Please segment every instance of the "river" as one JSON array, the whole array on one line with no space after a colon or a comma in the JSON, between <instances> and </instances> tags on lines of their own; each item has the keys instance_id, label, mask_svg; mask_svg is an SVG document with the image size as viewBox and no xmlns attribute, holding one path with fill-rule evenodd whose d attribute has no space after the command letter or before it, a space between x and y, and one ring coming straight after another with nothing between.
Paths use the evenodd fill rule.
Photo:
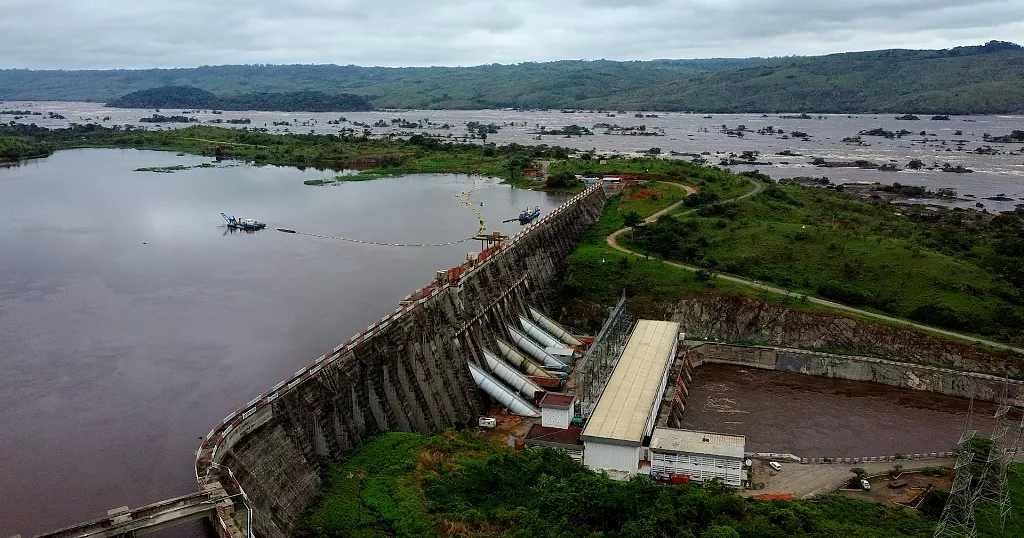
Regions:
<instances>
[{"instance_id":1,"label":"river","mask_svg":"<svg viewBox=\"0 0 1024 538\"><path fill-rule=\"evenodd\" d=\"M480 245L471 241L437 248L384 247L263 230L257 233L229 232L218 212L258 218L275 227L362 240L399 243L440 243L473 236L478 228L477 217L455 195L476 186L469 198L492 230L515 233L519 223L500 224L526 206L539 205L545 213L562 202L565 196L513 189L494 180L452 175L428 175L312 187L302 181L334 175L310 170L225 163L170 173L135 172L140 167L202 164L210 159L136 150L70 150L0 170L0 455L0 535L31 535L100 516L118 505L138 506L195 490L193 459L201 437L229 413L387 313L408 293L427 284L437 270L454 266Z\"/></svg>"},{"instance_id":2,"label":"river","mask_svg":"<svg viewBox=\"0 0 1024 538\"><path fill-rule=\"evenodd\" d=\"M866 382L854 381L717 364L706 364L696 369L683 416L683 427L715 432L745 435L747 452L786 453L808 458L870 457L951 451L968 423L982 435L989 436L993 430L996 405L976 401L971 414L971 403L966 399ZM1010 419L1015 425L1021 420L1019 413L1013 412ZM1017 428L1013 426L1010 430L1010 443Z\"/></svg>"},{"instance_id":3,"label":"river","mask_svg":"<svg viewBox=\"0 0 1024 538\"><path fill-rule=\"evenodd\" d=\"M920 120L897 120L894 114L813 115L810 119L798 119L792 114L717 114L708 116L680 113L646 113L638 119L633 112L472 110L408 110L335 113L224 111L218 115L208 111L188 111L184 114L202 123L248 118L252 123L238 127L266 128L270 132L337 133L342 129L366 130L373 137L419 133L462 140L468 122L498 125L498 133L488 135L487 142L555 145L607 153L635 154L657 147L665 157L673 153L705 154L710 164L718 164L723 157L748 151L759 151L758 161L772 164L730 167L738 171L754 169L776 178L803 176L825 176L835 183L874 182L955 189L961 199L942 201L931 199L905 201L974 208L980 202L988 211L1012 211L1016 204L1024 203L1024 144L994 144L984 141L985 133L996 137L1024 128L1024 116L955 116L944 122L922 115ZM7 102L0 104L0 109L39 112L16 120L14 115L0 115L0 121L15 121L46 126L65 126L72 123L130 124L155 129L176 128L187 124L150 124L137 121L154 114L155 110L106 108L96 103L66 102ZM896 164L903 171L891 172L853 168L820 168L809 164L814 156L831 161L867 160L879 164ZM575 124L591 129L594 135L568 137L536 134L542 126L549 130ZM862 135L863 145L842 141L878 127L891 131L907 130L914 134L894 139ZM911 159L920 159L927 166L960 165L975 171L963 174L905 168ZM659 136L639 136L640 130L610 132L597 124L644 128L644 132ZM734 129L741 125L747 127L742 138L722 132L722 125ZM422 127L402 128L399 119L417 123L423 120ZM987 145L1000 153L993 155L974 153ZM794 130L809 134L807 139L789 136ZM179 115L185 110L160 110L163 115ZM787 134L766 134L768 125ZM1002 194L1012 200L985 200ZM49 119L50 111L65 119ZM788 151L798 156L776 155Z\"/></svg>"}]
</instances>

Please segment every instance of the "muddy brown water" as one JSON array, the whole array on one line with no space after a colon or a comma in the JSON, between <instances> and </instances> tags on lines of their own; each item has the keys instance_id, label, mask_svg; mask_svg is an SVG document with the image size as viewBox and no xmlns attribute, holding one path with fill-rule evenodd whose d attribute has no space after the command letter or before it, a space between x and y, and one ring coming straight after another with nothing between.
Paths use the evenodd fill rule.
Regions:
<instances>
[{"instance_id":1,"label":"muddy brown water","mask_svg":"<svg viewBox=\"0 0 1024 538\"><path fill-rule=\"evenodd\" d=\"M204 111L163 110L162 115L183 114L202 122L247 118L253 123L233 127L264 128L273 133L339 133L342 129L369 130L374 137L420 133L460 141L467 135L467 122L492 123L501 127L485 141L499 143L544 144L605 152L640 153L657 146L665 157L672 153L705 153L711 165L732 153L760 151L758 160L772 165L730 167L737 171L756 170L776 178L803 176L826 176L835 183L872 182L955 189L964 197L956 201L929 199L915 201L971 208L981 202L987 210L1007 211L1024 202L1024 143L997 144L985 141L985 135L999 136L1024 128L1024 115L954 116L948 121L932 121L924 114L919 121L897 121L897 114L827 114L801 120L790 114L721 114L705 115L670 112L646 113L639 119L631 112L619 115L613 111L503 110L399 110L335 113L256 111L223 111L222 115ZM151 129L171 129L189 125L181 123L150 124L137 121L156 110L107 108L98 103L66 102L6 102L3 108L39 112L16 120L14 115L0 115L0 121L16 121L54 127L93 122L108 126L126 124ZM814 156L831 161L867 160L877 164L892 163L905 170L896 173L854 168L819 168L810 164ZM962 165L975 171L967 174L905 169L911 159L921 159L927 166ZM842 141L878 127L891 131L907 130L914 133L900 138L862 136L863 145ZM541 127L551 130L574 124L589 128L594 135L568 137L538 133ZM664 136L622 136L618 130L610 131L600 124L628 127L645 126L645 132ZM722 132L723 124L734 130L740 125L747 127L742 138ZM422 123L423 127L402 128L390 122L400 119ZM999 151L998 155L979 154L974 151L987 145ZM1000 193L1013 199L1006 201L984 200ZM788 136L795 130L809 134L807 139ZM59 113L66 119L49 119L47 112ZM385 127L373 126L383 119ZM788 151L796 156L777 155ZM330 123L344 117L346 122Z\"/></svg>"},{"instance_id":2,"label":"muddy brown water","mask_svg":"<svg viewBox=\"0 0 1024 538\"><path fill-rule=\"evenodd\" d=\"M209 159L135 150L72 150L0 170L0 536L29 536L104 515L108 509L124 505L135 507L196 490L193 462L199 439L228 414L397 307L402 297L430 282L436 270L456 266L480 245L470 242L438 248L390 248L267 231L251 234L229 232L218 212L265 220L273 227L385 242L437 243L473 236L478 219L455 195L477 185L470 199L492 229L514 234L519 223L500 223L537 204L547 213L566 197L508 188L494 180L452 175L417 176L320 187L303 186L303 180L330 177L334 173L290 168L221 165L172 173L134 172L139 167L201 164Z\"/></svg>"},{"instance_id":3,"label":"muddy brown water","mask_svg":"<svg viewBox=\"0 0 1024 538\"><path fill-rule=\"evenodd\" d=\"M970 400L867 382L851 381L717 364L708 364L696 368L684 416L684 427L715 432L745 435L747 452L769 452L794 454L803 457L865 457L950 451L966 426ZM971 423L982 435L988 435L994 424L992 417L996 408L993 404L975 402Z\"/></svg>"}]
</instances>

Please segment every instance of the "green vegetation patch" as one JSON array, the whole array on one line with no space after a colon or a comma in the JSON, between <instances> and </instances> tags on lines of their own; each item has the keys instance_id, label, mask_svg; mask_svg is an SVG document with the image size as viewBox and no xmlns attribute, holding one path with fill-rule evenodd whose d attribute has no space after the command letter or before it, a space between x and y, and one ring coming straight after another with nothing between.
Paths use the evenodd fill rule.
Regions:
<instances>
[{"instance_id":1,"label":"green vegetation patch","mask_svg":"<svg viewBox=\"0 0 1024 538\"><path fill-rule=\"evenodd\" d=\"M628 482L615 481L580 465L561 452L549 449L518 451L485 443L467 433L446 433L432 437L390 432L372 440L324 473L323 487L293 531L295 538L357 537L486 536L638 537L665 536L688 537L766 537L789 536L830 537L929 537L936 523L905 509L829 495L811 501L761 501L743 498L715 481L702 488L694 485L659 485L642 476Z\"/></svg>"},{"instance_id":2,"label":"green vegetation patch","mask_svg":"<svg viewBox=\"0 0 1024 538\"><path fill-rule=\"evenodd\" d=\"M338 171L355 168L366 169L353 181L416 173L476 173L492 177L499 177L512 184L533 187L543 187L524 176L523 172L538 158L566 158L569 152L563 148L540 145L536 146L457 143L419 135L412 136L409 140L393 139L371 139L354 133L340 134L271 134L260 128L234 129L200 125L174 130L151 131L127 127L106 127L96 124L73 124L67 128L54 129L22 124L0 124L0 137L11 136L27 142L44 143L50 150L86 147L113 147L184 152L224 159L285 166L308 167Z\"/></svg>"},{"instance_id":3,"label":"green vegetation patch","mask_svg":"<svg viewBox=\"0 0 1024 538\"><path fill-rule=\"evenodd\" d=\"M202 163L202 164L187 166L189 165L175 165L159 167L141 167L134 170L140 172L169 173L199 168L214 168L213 163Z\"/></svg>"},{"instance_id":4,"label":"green vegetation patch","mask_svg":"<svg viewBox=\"0 0 1024 538\"><path fill-rule=\"evenodd\" d=\"M38 143L25 138L0 136L0 162L12 162L25 159L49 156L52 153L53 149L47 145Z\"/></svg>"},{"instance_id":5,"label":"green vegetation patch","mask_svg":"<svg viewBox=\"0 0 1024 538\"><path fill-rule=\"evenodd\" d=\"M267 92L255 92L225 97L219 97L209 92L190 86L165 86L132 92L107 104L112 107L129 108L181 108L237 110L290 111L323 112L332 111L360 111L371 110L372 106L366 98L351 94L329 94L319 91Z\"/></svg>"},{"instance_id":6,"label":"green vegetation patch","mask_svg":"<svg viewBox=\"0 0 1024 538\"><path fill-rule=\"evenodd\" d=\"M995 505L984 505L979 509L976 519L979 536L1001 538L1016 538L1024 536L1024 464L1018 463L1011 465L1008 474L1008 488L1012 510L1004 525L999 514L999 507Z\"/></svg>"},{"instance_id":7,"label":"green vegetation patch","mask_svg":"<svg viewBox=\"0 0 1024 538\"><path fill-rule=\"evenodd\" d=\"M202 89L179 88L167 95L141 94L132 99L141 106L156 104L155 97L173 98L166 107L199 108L221 107L220 100L236 102L247 108L268 107L278 110L315 110L335 98L344 107L363 108L370 104L378 108L423 109L575 108L625 110L674 110L732 112L802 111L820 113L874 112L932 114L984 114L1021 112L1024 101L1024 51L1015 44L993 41L981 46L957 47L940 50L880 50L811 57L629 61L585 61L525 62L513 65L490 64L464 68L442 67L393 68L325 65L243 65L133 71L130 77L120 70L65 71L0 70L0 84L8 100L60 100L103 101L127 91L150 90L155 81L169 81Z\"/></svg>"},{"instance_id":8,"label":"green vegetation patch","mask_svg":"<svg viewBox=\"0 0 1024 538\"><path fill-rule=\"evenodd\" d=\"M774 183L755 196L729 204L712 203L680 218L664 217L641 228L625 239L632 249L718 271L772 283L788 289L953 330L988 336L1010 342L1019 341L1024 331L1024 274L1024 209L993 218L969 220L963 210L943 213L912 209L898 217L891 208L822 189Z\"/></svg>"}]
</instances>

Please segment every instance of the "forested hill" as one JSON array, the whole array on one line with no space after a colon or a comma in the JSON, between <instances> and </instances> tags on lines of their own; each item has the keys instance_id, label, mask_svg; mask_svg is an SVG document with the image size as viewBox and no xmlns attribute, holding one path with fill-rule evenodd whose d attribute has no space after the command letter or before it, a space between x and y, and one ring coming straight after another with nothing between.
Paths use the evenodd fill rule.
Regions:
<instances>
[{"instance_id":1,"label":"forested hill","mask_svg":"<svg viewBox=\"0 0 1024 538\"><path fill-rule=\"evenodd\" d=\"M1024 113L1024 47L994 40L986 45L939 50L889 50L806 57L615 62L611 61L566 61L466 67L391 68L326 65L287 65L211 66L183 69L80 71L0 70L0 100L81 100L111 102L130 92L168 86L193 86L226 100L256 95L319 91L328 96L351 94L363 97L375 108L555 108L687 110L701 112L912 112L942 114Z\"/></svg>"},{"instance_id":2,"label":"forested hill","mask_svg":"<svg viewBox=\"0 0 1024 538\"><path fill-rule=\"evenodd\" d=\"M124 108L192 108L234 110L261 110L323 112L330 111L370 111L373 107L367 99L361 96L350 94L341 94L333 95L318 91L276 92L254 92L222 98L210 92L189 86L165 86L133 92L110 102L108 106Z\"/></svg>"}]
</instances>

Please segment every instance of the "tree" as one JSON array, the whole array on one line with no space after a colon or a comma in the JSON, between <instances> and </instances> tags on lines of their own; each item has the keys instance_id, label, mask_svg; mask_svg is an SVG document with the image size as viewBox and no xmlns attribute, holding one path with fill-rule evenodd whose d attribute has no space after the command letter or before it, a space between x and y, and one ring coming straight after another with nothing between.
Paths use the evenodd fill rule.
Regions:
<instances>
[{"instance_id":1,"label":"tree","mask_svg":"<svg viewBox=\"0 0 1024 538\"><path fill-rule=\"evenodd\" d=\"M850 472L854 474L854 477L850 479L849 483L850 487L859 488L860 486L860 481L866 477L868 473L865 469L857 467L858 468L851 468Z\"/></svg>"},{"instance_id":2,"label":"tree","mask_svg":"<svg viewBox=\"0 0 1024 538\"><path fill-rule=\"evenodd\" d=\"M623 221L625 226L630 227L635 227L640 225L643 223L643 219L641 215L635 211L630 211L624 215Z\"/></svg>"},{"instance_id":3,"label":"tree","mask_svg":"<svg viewBox=\"0 0 1024 538\"><path fill-rule=\"evenodd\" d=\"M569 188L579 184L580 180L572 173L567 171L564 171L556 173L550 175L547 180L546 186L553 189L558 188Z\"/></svg>"},{"instance_id":4,"label":"tree","mask_svg":"<svg viewBox=\"0 0 1024 538\"><path fill-rule=\"evenodd\" d=\"M706 538L740 538L738 531L732 527L728 526L715 525L708 529L709 530L702 535Z\"/></svg>"},{"instance_id":5,"label":"tree","mask_svg":"<svg viewBox=\"0 0 1024 538\"><path fill-rule=\"evenodd\" d=\"M934 519L939 519L944 508L949 495L949 491L937 490L931 490L924 498L918 508L922 515Z\"/></svg>"}]
</instances>

